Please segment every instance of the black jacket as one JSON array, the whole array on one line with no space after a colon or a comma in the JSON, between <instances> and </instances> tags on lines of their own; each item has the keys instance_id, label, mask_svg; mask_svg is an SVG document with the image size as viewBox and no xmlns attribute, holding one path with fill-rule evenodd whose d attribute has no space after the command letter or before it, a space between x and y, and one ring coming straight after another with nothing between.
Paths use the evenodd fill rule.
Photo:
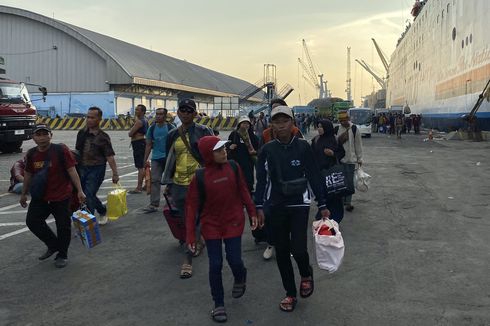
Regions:
<instances>
[{"instance_id":1,"label":"black jacket","mask_svg":"<svg viewBox=\"0 0 490 326\"><path fill-rule=\"evenodd\" d=\"M293 137L289 144L282 144L276 139L264 145L259 155L256 168L257 182L255 196L255 204L258 209L263 208L264 204L275 206L279 205L287 207L309 207L311 202L310 188L313 192L320 209L325 207L325 197L324 188L322 185L322 179L311 148L307 141ZM291 197L284 196L280 190L281 188L279 180L278 167L281 171L280 173L282 180L286 181L306 177L310 186L304 194Z\"/></svg>"}]
</instances>

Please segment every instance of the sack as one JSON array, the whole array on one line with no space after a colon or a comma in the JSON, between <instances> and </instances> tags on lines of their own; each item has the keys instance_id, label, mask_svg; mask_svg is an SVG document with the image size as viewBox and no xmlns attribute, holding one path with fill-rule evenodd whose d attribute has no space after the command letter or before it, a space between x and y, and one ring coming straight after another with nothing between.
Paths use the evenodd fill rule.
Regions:
<instances>
[{"instance_id":1,"label":"sack","mask_svg":"<svg viewBox=\"0 0 490 326\"><path fill-rule=\"evenodd\" d=\"M280 181L281 187L281 191L283 195L288 196L302 195L306 190L308 183L307 179L305 178L300 178L296 179L287 181Z\"/></svg>"},{"instance_id":2,"label":"sack","mask_svg":"<svg viewBox=\"0 0 490 326\"><path fill-rule=\"evenodd\" d=\"M166 201L166 204L163 209L163 214L167 222L171 232L175 239L182 241L180 242L185 242L186 236L186 230L184 218L180 214L178 210L172 208L171 200L169 198L165 193L164 197Z\"/></svg>"},{"instance_id":3,"label":"sack","mask_svg":"<svg viewBox=\"0 0 490 326\"><path fill-rule=\"evenodd\" d=\"M354 177L354 182L356 189L362 192L367 192L369 188L369 184L370 182L371 176L365 172L364 171L360 166L355 172Z\"/></svg>"},{"instance_id":4,"label":"sack","mask_svg":"<svg viewBox=\"0 0 490 326\"><path fill-rule=\"evenodd\" d=\"M318 265L320 269L326 270L330 273L337 271L341 264L343 259L345 248L343 239L337 222L329 219L321 219L321 220L313 222L312 227L313 235L315 243L316 255Z\"/></svg>"},{"instance_id":5,"label":"sack","mask_svg":"<svg viewBox=\"0 0 490 326\"><path fill-rule=\"evenodd\" d=\"M107 196L107 217L111 220L116 220L120 217L124 215L128 212L127 205L126 194L127 196L127 191L121 187L119 183L115 185L116 189L109 192Z\"/></svg>"},{"instance_id":6,"label":"sack","mask_svg":"<svg viewBox=\"0 0 490 326\"><path fill-rule=\"evenodd\" d=\"M99 225L97 221L95 216L89 212L85 210L76 210L72 215L72 221L83 244L87 248L91 248L96 245L101 243L101 238L100 234Z\"/></svg>"},{"instance_id":7,"label":"sack","mask_svg":"<svg viewBox=\"0 0 490 326\"><path fill-rule=\"evenodd\" d=\"M349 168L346 164L337 164L326 170L322 170L321 173L325 179L326 191L326 196L341 196L343 197L351 195L355 193L354 185L353 180L353 176L351 176Z\"/></svg>"}]
</instances>

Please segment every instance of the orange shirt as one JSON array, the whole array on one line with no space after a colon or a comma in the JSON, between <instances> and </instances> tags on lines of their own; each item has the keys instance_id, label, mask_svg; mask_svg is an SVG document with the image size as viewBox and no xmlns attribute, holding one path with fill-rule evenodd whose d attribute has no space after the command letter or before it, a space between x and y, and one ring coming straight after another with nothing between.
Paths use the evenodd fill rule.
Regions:
<instances>
[{"instance_id":1,"label":"orange shirt","mask_svg":"<svg viewBox=\"0 0 490 326\"><path fill-rule=\"evenodd\" d=\"M266 128L263 132L262 136L263 144L265 144L276 138L275 135L273 135L272 127ZM293 126L292 133L293 135L298 137L299 138L303 138L303 136L300 131L296 126Z\"/></svg>"}]
</instances>

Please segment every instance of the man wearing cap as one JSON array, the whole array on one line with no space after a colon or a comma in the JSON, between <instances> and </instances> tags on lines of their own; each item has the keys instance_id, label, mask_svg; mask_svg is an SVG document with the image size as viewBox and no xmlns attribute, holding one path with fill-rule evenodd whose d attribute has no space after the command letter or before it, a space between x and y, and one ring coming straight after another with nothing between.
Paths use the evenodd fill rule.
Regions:
<instances>
[{"instance_id":1,"label":"man wearing cap","mask_svg":"<svg viewBox=\"0 0 490 326\"><path fill-rule=\"evenodd\" d=\"M292 132L294 115L288 106L277 106L271 112L272 124L277 137L272 141L264 145L259 155L257 165L257 183L255 197L258 219L263 219L266 211L266 222L272 231L271 235L276 251L276 259L286 293L286 297L279 304L280 309L288 312L293 311L297 302L297 291L292 263L290 257L291 253L298 266L301 277L300 288L300 296L304 298L309 297L314 291L313 271L309 261L307 246L307 237L309 210L311 199L310 189L313 191L323 218L327 218L330 214L325 204L325 195L318 166L315 161L313 152L308 142L293 136Z\"/></svg>"},{"instance_id":2,"label":"man wearing cap","mask_svg":"<svg viewBox=\"0 0 490 326\"><path fill-rule=\"evenodd\" d=\"M362 138L359 129L351 122L347 111L340 111L338 115L340 125L335 128L338 141L342 144L345 151L345 157L340 161L348 166L349 170L349 177L353 178L356 165L362 166ZM344 205L346 210L350 212L354 209L352 202L352 195L344 197Z\"/></svg>"},{"instance_id":3,"label":"man wearing cap","mask_svg":"<svg viewBox=\"0 0 490 326\"><path fill-rule=\"evenodd\" d=\"M78 150L80 157L80 163L79 167L81 183L87 198L87 208L93 215L97 211L100 215L99 224L103 225L107 223L108 219L106 215L107 210L98 197L97 193L105 177L106 166L108 162L112 172L112 179L113 183L117 183L119 179L116 162L114 158L115 154L111 142L110 136L100 129L100 123L102 119L102 110L97 107L92 107L88 109L86 120L86 127L78 132L76 142L76 150Z\"/></svg>"},{"instance_id":4,"label":"man wearing cap","mask_svg":"<svg viewBox=\"0 0 490 326\"><path fill-rule=\"evenodd\" d=\"M185 215L185 202L189 185L196 171L203 163L202 157L199 152L198 145L199 139L205 136L213 136L212 130L206 126L195 123L194 120L197 114L196 109L196 104L191 98L180 101L177 114L182 123L179 127L172 130L168 133L166 144L166 154L167 160L165 170L162 179L162 184L167 184L165 191L171 194L175 206L179 211L183 219ZM199 255L202 249L202 242L198 241L195 253L186 250L185 256L180 275L181 278L188 278L192 276L192 257ZM197 231L199 234L199 227Z\"/></svg>"},{"instance_id":5,"label":"man wearing cap","mask_svg":"<svg viewBox=\"0 0 490 326\"><path fill-rule=\"evenodd\" d=\"M75 168L76 161L68 147L62 144L51 144L52 133L48 125L37 125L33 132L33 139L37 146L29 150L26 155L26 165L24 175L24 183L19 203L23 208L27 207L27 193L29 192L31 196L26 218L26 224L32 233L47 245L47 251L38 260L44 260L56 253L55 266L59 268L65 267L68 262L68 249L71 238L71 214L69 207L72 191L72 184L76 187L79 202L85 202L85 195L82 189L79 177ZM56 236L46 222L46 218L51 214L54 216L57 232Z\"/></svg>"}]
</instances>

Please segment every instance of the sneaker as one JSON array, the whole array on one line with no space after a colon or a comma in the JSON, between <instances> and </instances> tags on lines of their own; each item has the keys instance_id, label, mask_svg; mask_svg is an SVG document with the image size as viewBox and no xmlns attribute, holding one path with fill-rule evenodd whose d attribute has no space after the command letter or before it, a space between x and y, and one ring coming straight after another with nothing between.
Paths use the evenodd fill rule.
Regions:
<instances>
[{"instance_id":1,"label":"sneaker","mask_svg":"<svg viewBox=\"0 0 490 326\"><path fill-rule=\"evenodd\" d=\"M100 214L99 219L98 221L99 225L104 225L108 223L108 217L105 215L101 215Z\"/></svg>"},{"instance_id":2,"label":"sneaker","mask_svg":"<svg viewBox=\"0 0 490 326\"><path fill-rule=\"evenodd\" d=\"M144 213L152 213L157 212L158 208L158 207L151 205L148 206L142 209Z\"/></svg>"},{"instance_id":3,"label":"sneaker","mask_svg":"<svg viewBox=\"0 0 490 326\"><path fill-rule=\"evenodd\" d=\"M67 258L57 257L56 258L54 264L56 268L62 268L66 267L68 263L68 259Z\"/></svg>"},{"instance_id":4,"label":"sneaker","mask_svg":"<svg viewBox=\"0 0 490 326\"><path fill-rule=\"evenodd\" d=\"M268 260L272 258L274 250L274 247L269 245L268 245L263 254L263 258L266 260Z\"/></svg>"}]
</instances>

